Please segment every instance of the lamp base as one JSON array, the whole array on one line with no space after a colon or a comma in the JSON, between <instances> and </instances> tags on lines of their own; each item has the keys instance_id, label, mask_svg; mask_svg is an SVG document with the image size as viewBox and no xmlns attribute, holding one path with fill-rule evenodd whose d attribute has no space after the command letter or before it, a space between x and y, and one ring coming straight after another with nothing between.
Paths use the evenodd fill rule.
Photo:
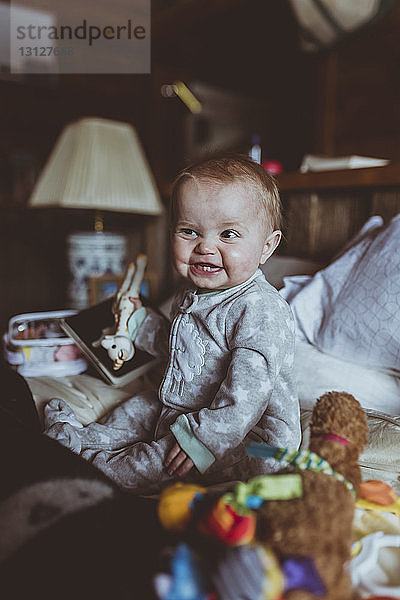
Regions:
<instances>
[{"instance_id":1,"label":"lamp base","mask_svg":"<svg viewBox=\"0 0 400 600\"><path fill-rule=\"evenodd\" d=\"M67 242L67 254L71 277L68 290L68 294L70 307L79 310L89 306L89 280L90 276L113 275L119 275L123 273L125 268L126 246L126 238L120 234L108 232L75 232L69 235Z\"/></svg>"}]
</instances>

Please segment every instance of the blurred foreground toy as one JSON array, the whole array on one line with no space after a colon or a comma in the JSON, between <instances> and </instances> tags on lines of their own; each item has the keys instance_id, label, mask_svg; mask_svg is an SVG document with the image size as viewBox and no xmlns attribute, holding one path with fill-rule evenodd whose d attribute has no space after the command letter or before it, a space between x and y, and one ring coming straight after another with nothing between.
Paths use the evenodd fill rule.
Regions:
<instances>
[{"instance_id":1,"label":"blurred foreground toy","mask_svg":"<svg viewBox=\"0 0 400 600\"><path fill-rule=\"evenodd\" d=\"M329 392L318 399L312 414L309 450L298 451L271 447L264 444L251 444L248 449L250 455L273 457L289 465L279 473L257 477L237 485L228 493L215 497L194 486L186 487L183 483L168 488L161 494L159 513L161 521L169 530L182 534L201 556L203 560L201 567L211 583L209 594L215 593L218 600L236 600L241 597L250 600L314 600L318 598L333 600L348 600L352 597L351 580L346 565L351 559L352 525L355 501L360 489L361 475L357 460L367 441L367 427L366 418L360 405L349 393ZM174 600L184 600L183 596L174 596Z\"/></svg>"},{"instance_id":2,"label":"blurred foreground toy","mask_svg":"<svg viewBox=\"0 0 400 600\"><path fill-rule=\"evenodd\" d=\"M390 506L398 500L398 495L394 489L388 484L379 480L368 480L361 483L360 492L361 499L371 503L383 506Z\"/></svg>"},{"instance_id":3,"label":"blurred foreground toy","mask_svg":"<svg viewBox=\"0 0 400 600\"><path fill-rule=\"evenodd\" d=\"M202 568L201 560L191 548L186 543L180 543L171 554L169 565L169 572L157 574L154 579L154 585L157 595L160 600L213 600L214 596L207 591L210 587L206 573L206 569Z\"/></svg>"},{"instance_id":4,"label":"blurred foreground toy","mask_svg":"<svg viewBox=\"0 0 400 600\"><path fill-rule=\"evenodd\" d=\"M258 544L244 545L235 547L219 548L217 552L210 549L201 551L198 547L194 548L187 543L181 543L169 550L169 559L163 570L158 572L154 578L154 588L159 600L237 600L241 598L248 600L281 600L289 591L301 589L321 597L326 590L312 560L301 557L288 557L281 563L272 551Z\"/></svg>"},{"instance_id":5,"label":"blurred foreground toy","mask_svg":"<svg viewBox=\"0 0 400 600\"><path fill-rule=\"evenodd\" d=\"M237 600L241 598L252 600L280 600L296 590L319 597L323 596L326 590L312 560L307 558L296 556L284 558L281 562L272 550L256 543L249 545L230 548L221 556L215 567L210 569L213 584L219 600Z\"/></svg>"},{"instance_id":6,"label":"blurred foreground toy","mask_svg":"<svg viewBox=\"0 0 400 600\"><path fill-rule=\"evenodd\" d=\"M195 502L201 498L207 491L206 488L193 484L185 484L178 482L164 489L160 496L158 504L158 515L161 523L166 530L178 532L186 530L193 517L193 513Z\"/></svg>"}]
</instances>

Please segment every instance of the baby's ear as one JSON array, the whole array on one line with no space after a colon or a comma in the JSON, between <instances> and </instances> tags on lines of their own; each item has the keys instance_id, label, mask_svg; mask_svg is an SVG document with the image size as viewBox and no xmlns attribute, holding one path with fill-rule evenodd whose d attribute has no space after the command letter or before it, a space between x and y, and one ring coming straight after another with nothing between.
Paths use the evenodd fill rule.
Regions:
<instances>
[{"instance_id":1,"label":"baby's ear","mask_svg":"<svg viewBox=\"0 0 400 600\"><path fill-rule=\"evenodd\" d=\"M260 261L260 264L264 264L269 257L271 256L278 246L280 242L282 236L282 232L280 230L276 230L271 233L266 239L265 241L263 250Z\"/></svg>"}]
</instances>

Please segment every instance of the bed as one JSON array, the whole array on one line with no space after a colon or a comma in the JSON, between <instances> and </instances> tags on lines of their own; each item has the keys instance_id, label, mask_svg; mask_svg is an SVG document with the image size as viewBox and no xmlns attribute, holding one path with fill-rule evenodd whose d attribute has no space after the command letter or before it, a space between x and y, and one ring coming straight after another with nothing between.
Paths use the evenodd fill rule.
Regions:
<instances>
[{"instance_id":1,"label":"bed","mask_svg":"<svg viewBox=\"0 0 400 600\"><path fill-rule=\"evenodd\" d=\"M301 411L301 420L303 436L302 447L307 447L310 415L316 399L326 391L334 390L350 392L359 400L367 415L369 430L369 442L360 460L364 480L378 479L389 484L396 492L400 493L400 239L400 214L385 223L381 217L375 216L367 220L359 232L326 264L307 259L287 256L272 256L263 267L266 277L290 303L295 317L297 341L295 367ZM157 385L160 372L156 371L139 378L125 388L113 388L88 373L67 377L47 377L25 378L40 418L45 402L55 397L63 398L71 406L82 423L86 424L101 417L114 406L142 389ZM104 479L98 482L100 506L117 497L126 511L126 506L114 486L103 488ZM372 532L379 526L376 522L365 524L362 513L357 512L357 531L359 537ZM400 534L400 527L392 515L385 523L386 530ZM147 520L151 527L155 527L154 506L146 504Z\"/></svg>"},{"instance_id":2,"label":"bed","mask_svg":"<svg viewBox=\"0 0 400 600\"><path fill-rule=\"evenodd\" d=\"M367 413L370 427L370 441L361 461L365 478L377 478L386 481L400 493L400 457L393 450L400 445L400 309L399 277L400 267L400 215L385 224L380 216L369 218L362 228L333 259L326 267L313 260L284 256L272 256L262 268L267 278L289 302L295 315L297 335L297 343L295 369L302 415L304 435L303 445L307 445L307 422L315 400L326 391L335 389L352 393L360 402ZM74 376L25 378L32 392L40 417L47 401L54 397L60 397L68 402L84 425L99 418L114 406L139 391L158 384L160 372L157 370L139 378L123 389L110 387L99 379L86 373ZM167 302L160 307L166 314L169 308Z\"/></svg>"}]
</instances>

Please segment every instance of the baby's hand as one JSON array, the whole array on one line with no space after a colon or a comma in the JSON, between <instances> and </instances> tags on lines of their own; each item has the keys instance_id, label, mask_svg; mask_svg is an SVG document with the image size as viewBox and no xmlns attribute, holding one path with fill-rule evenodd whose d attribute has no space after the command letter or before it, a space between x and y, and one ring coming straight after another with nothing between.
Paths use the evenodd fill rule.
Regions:
<instances>
[{"instance_id":1,"label":"baby's hand","mask_svg":"<svg viewBox=\"0 0 400 600\"><path fill-rule=\"evenodd\" d=\"M134 305L134 309L137 310L143 306L142 301L137 297L131 297L130 295L129 299L132 303Z\"/></svg>"},{"instance_id":2,"label":"baby's hand","mask_svg":"<svg viewBox=\"0 0 400 600\"><path fill-rule=\"evenodd\" d=\"M175 474L181 477L185 475L193 468L194 464L192 460L188 456L181 448L177 442L171 450L168 455L166 459L164 464L167 469L168 474L171 476Z\"/></svg>"}]
</instances>

